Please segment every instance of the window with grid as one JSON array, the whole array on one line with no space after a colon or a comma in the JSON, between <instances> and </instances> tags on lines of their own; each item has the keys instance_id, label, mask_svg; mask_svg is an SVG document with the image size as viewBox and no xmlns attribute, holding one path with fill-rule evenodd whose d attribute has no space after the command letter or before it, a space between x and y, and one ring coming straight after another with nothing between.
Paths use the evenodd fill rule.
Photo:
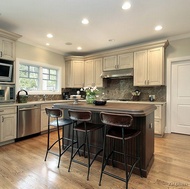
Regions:
<instances>
[{"instance_id":1,"label":"window with grid","mask_svg":"<svg viewBox=\"0 0 190 189\"><path fill-rule=\"evenodd\" d=\"M17 75L17 90L25 89L26 90L30 92L30 94L60 94L61 92L61 67L54 66L47 64L36 62L19 59L18 58Z\"/></svg>"},{"instance_id":2,"label":"window with grid","mask_svg":"<svg viewBox=\"0 0 190 189\"><path fill-rule=\"evenodd\" d=\"M19 82L20 88L25 89L31 91L31 90L34 91L39 90L39 67L35 66L29 65L20 64L19 75Z\"/></svg>"},{"instance_id":3,"label":"window with grid","mask_svg":"<svg viewBox=\"0 0 190 189\"><path fill-rule=\"evenodd\" d=\"M48 90L53 91L57 89L57 70L53 69L46 68L42 68L43 70L43 80L42 89L44 90Z\"/></svg>"}]
</instances>

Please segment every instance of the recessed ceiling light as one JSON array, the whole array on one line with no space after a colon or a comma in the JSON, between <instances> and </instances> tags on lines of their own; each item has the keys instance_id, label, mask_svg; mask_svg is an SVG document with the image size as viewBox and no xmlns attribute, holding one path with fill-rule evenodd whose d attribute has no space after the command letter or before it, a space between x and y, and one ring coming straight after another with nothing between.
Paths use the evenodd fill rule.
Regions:
<instances>
[{"instance_id":1,"label":"recessed ceiling light","mask_svg":"<svg viewBox=\"0 0 190 189\"><path fill-rule=\"evenodd\" d=\"M162 26L160 25L159 25L155 27L155 30L158 31L162 30Z\"/></svg>"},{"instance_id":2,"label":"recessed ceiling light","mask_svg":"<svg viewBox=\"0 0 190 189\"><path fill-rule=\"evenodd\" d=\"M77 50L82 50L82 47L77 47Z\"/></svg>"},{"instance_id":3,"label":"recessed ceiling light","mask_svg":"<svg viewBox=\"0 0 190 189\"><path fill-rule=\"evenodd\" d=\"M116 39L110 39L107 41L112 42L116 41L114 40Z\"/></svg>"},{"instance_id":4,"label":"recessed ceiling light","mask_svg":"<svg viewBox=\"0 0 190 189\"><path fill-rule=\"evenodd\" d=\"M46 42L46 46L49 46L51 44L47 43Z\"/></svg>"},{"instance_id":5,"label":"recessed ceiling light","mask_svg":"<svg viewBox=\"0 0 190 189\"><path fill-rule=\"evenodd\" d=\"M72 43L70 42L66 42L65 45L72 45Z\"/></svg>"},{"instance_id":6,"label":"recessed ceiling light","mask_svg":"<svg viewBox=\"0 0 190 189\"><path fill-rule=\"evenodd\" d=\"M50 33L48 34L47 35L48 38L52 38L54 36Z\"/></svg>"},{"instance_id":7,"label":"recessed ceiling light","mask_svg":"<svg viewBox=\"0 0 190 189\"><path fill-rule=\"evenodd\" d=\"M122 9L127 10L128 8L129 10L131 6L130 2L126 2L122 5Z\"/></svg>"},{"instance_id":8,"label":"recessed ceiling light","mask_svg":"<svg viewBox=\"0 0 190 189\"><path fill-rule=\"evenodd\" d=\"M89 20L85 18L82 20L82 24L83 24L87 25L89 22Z\"/></svg>"}]
</instances>

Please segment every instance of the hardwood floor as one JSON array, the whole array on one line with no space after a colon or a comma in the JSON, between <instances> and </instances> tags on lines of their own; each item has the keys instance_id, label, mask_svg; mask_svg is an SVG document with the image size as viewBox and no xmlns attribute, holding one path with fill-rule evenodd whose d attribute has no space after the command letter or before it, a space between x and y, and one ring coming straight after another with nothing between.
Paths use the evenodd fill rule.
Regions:
<instances>
[{"instance_id":1,"label":"hardwood floor","mask_svg":"<svg viewBox=\"0 0 190 189\"><path fill-rule=\"evenodd\" d=\"M103 174L102 186L98 186L101 163L96 160L92 166L89 182L86 179L86 167L73 163L71 168L71 172L68 172L68 168L70 153L68 152L62 156L60 168L57 168L57 157L49 153L46 163L44 160L46 148L46 134L0 147L0 189L118 189L125 188L125 183L107 176ZM155 138L155 159L153 165L147 178L142 178L134 174L132 176L129 182L129 189L190 189L190 136L174 134L168 134L163 138ZM123 172L124 171L110 167L109 168L110 170L122 176ZM51 138L54 139L55 135Z\"/></svg>"}]
</instances>

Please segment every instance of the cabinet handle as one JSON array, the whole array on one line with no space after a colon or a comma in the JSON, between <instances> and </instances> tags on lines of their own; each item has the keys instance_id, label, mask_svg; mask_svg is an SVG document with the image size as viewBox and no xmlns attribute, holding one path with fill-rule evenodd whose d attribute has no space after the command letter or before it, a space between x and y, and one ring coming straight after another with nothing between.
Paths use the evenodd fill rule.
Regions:
<instances>
[{"instance_id":1,"label":"cabinet handle","mask_svg":"<svg viewBox=\"0 0 190 189\"><path fill-rule=\"evenodd\" d=\"M0 56L2 57L2 50Z\"/></svg>"},{"instance_id":2,"label":"cabinet handle","mask_svg":"<svg viewBox=\"0 0 190 189\"><path fill-rule=\"evenodd\" d=\"M146 79L144 82L146 86Z\"/></svg>"},{"instance_id":3,"label":"cabinet handle","mask_svg":"<svg viewBox=\"0 0 190 189\"><path fill-rule=\"evenodd\" d=\"M0 110L0 112L4 112L4 110Z\"/></svg>"},{"instance_id":4,"label":"cabinet handle","mask_svg":"<svg viewBox=\"0 0 190 189\"><path fill-rule=\"evenodd\" d=\"M2 122L4 122L4 117L2 115Z\"/></svg>"},{"instance_id":5,"label":"cabinet handle","mask_svg":"<svg viewBox=\"0 0 190 189\"><path fill-rule=\"evenodd\" d=\"M149 85L149 80L147 80L147 84Z\"/></svg>"},{"instance_id":6,"label":"cabinet handle","mask_svg":"<svg viewBox=\"0 0 190 189\"><path fill-rule=\"evenodd\" d=\"M149 125L149 129L152 129L153 127L153 123L150 123Z\"/></svg>"}]
</instances>

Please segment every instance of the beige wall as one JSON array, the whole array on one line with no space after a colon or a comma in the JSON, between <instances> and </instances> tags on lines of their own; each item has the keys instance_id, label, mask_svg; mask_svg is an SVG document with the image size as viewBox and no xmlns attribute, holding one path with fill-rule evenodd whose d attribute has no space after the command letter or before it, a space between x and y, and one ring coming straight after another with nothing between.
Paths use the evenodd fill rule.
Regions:
<instances>
[{"instance_id":1,"label":"beige wall","mask_svg":"<svg viewBox=\"0 0 190 189\"><path fill-rule=\"evenodd\" d=\"M176 40L169 40L169 45L166 50L166 59L171 58L181 57L190 56L190 37L188 38L187 38Z\"/></svg>"},{"instance_id":2,"label":"beige wall","mask_svg":"<svg viewBox=\"0 0 190 189\"><path fill-rule=\"evenodd\" d=\"M48 64L57 66L62 67L62 87L66 86L65 85L65 77L64 79L65 71L65 63L63 55L57 54L53 52L37 47L30 45L17 41L16 46L16 58L24 59L32 61L40 62Z\"/></svg>"}]
</instances>

